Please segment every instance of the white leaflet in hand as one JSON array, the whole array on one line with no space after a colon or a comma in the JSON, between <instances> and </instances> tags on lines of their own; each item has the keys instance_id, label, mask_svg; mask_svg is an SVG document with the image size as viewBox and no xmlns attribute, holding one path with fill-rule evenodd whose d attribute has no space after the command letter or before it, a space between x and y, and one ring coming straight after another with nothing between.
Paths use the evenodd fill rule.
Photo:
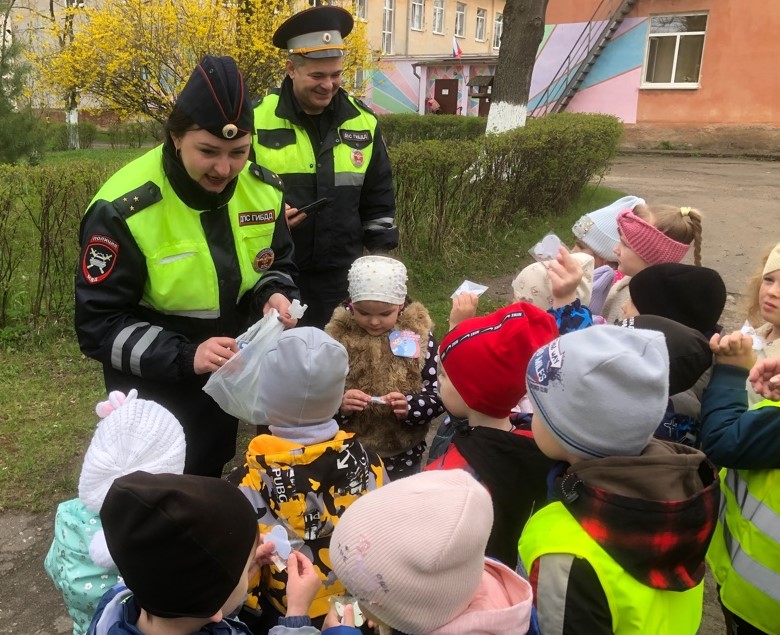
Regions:
<instances>
[{"instance_id":1,"label":"white leaflet in hand","mask_svg":"<svg viewBox=\"0 0 780 635\"><path fill-rule=\"evenodd\" d=\"M306 304L302 305L298 299L294 299L289 307L289 311L291 318L297 319L301 319L305 312L308 307Z\"/></svg>"},{"instance_id":2,"label":"white leaflet in hand","mask_svg":"<svg viewBox=\"0 0 780 635\"><path fill-rule=\"evenodd\" d=\"M541 262L557 258L560 248L563 244L559 237L555 234L551 232L545 236L529 250L529 253L536 261Z\"/></svg>"},{"instance_id":3,"label":"white leaflet in hand","mask_svg":"<svg viewBox=\"0 0 780 635\"><path fill-rule=\"evenodd\" d=\"M286 529L280 525L275 525L265 538L267 540L273 542L275 550L271 557L274 564L280 571L286 570L286 562L292 550L288 535Z\"/></svg>"},{"instance_id":4,"label":"white leaflet in hand","mask_svg":"<svg viewBox=\"0 0 780 635\"><path fill-rule=\"evenodd\" d=\"M757 334L755 330L746 320L740 330L741 334L750 335L753 342L752 346L753 350L758 351L762 350L764 348L765 342L763 338Z\"/></svg>"},{"instance_id":5,"label":"white leaflet in hand","mask_svg":"<svg viewBox=\"0 0 780 635\"><path fill-rule=\"evenodd\" d=\"M467 292L472 293L479 297L490 287L483 285L468 280L464 280L464 281L453 293L450 297L454 298L462 293Z\"/></svg>"}]
</instances>

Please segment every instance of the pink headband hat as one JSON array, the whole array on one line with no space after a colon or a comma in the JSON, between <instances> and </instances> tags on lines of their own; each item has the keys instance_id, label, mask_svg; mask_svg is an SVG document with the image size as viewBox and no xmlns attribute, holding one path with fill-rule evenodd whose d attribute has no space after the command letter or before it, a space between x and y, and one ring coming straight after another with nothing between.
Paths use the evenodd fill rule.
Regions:
<instances>
[{"instance_id":1,"label":"pink headband hat","mask_svg":"<svg viewBox=\"0 0 780 635\"><path fill-rule=\"evenodd\" d=\"M648 264L675 263L681 262L688 252L691 245L683 243L674 240L652 225L639 217L630 208L618 213L617 222L620 234L626 245Z\"/></svg>"}]
</instances>

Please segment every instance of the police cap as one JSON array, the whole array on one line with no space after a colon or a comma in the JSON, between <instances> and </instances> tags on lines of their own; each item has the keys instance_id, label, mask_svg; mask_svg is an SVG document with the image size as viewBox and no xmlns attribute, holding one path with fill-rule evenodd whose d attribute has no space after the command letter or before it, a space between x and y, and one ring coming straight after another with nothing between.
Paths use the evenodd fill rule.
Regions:
<instances>
[{"instance_id":1,"label":"police cap","mask_svg":"<svg viewBox=\"0 0 780 635\"><path fill-rule=\"evenodd\" d=\"M176 105L193 120L196 125L220 138L229 139L237 138L251 133L254 126L252 104L246 85L234 59L228 56L218 57L207 55L194 70L178 98Z\"/></svg>"},{"instance_id":2,"label":"police cap","mask_svg":"<svg viewBox=\"0 0 780 635\"><path fill-rule=\"evenodd\" d=\"M343 39L351 33L354 23L352 15L345 9L335 6L317 6L302 11L288 18L276 31L273 37L273 43L277 48L287 49L288 54L299 54L309 58L343 57L344 53Z\"/></svg>"}]
</instances>

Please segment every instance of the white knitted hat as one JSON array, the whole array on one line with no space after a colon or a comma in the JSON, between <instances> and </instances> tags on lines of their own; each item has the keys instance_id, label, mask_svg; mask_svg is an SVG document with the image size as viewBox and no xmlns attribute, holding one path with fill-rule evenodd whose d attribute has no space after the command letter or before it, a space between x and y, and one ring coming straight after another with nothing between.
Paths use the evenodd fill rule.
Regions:
<instances>
[{"instance_id":1,"label":"white knitted hat","mask_svg":"<svg viewBox=\"0 0 780 635\"><path fill-rule=\"evenodd\" d=\"M484 568L484 552L493 522L492 501L486 489L464 470L456 470L424 472L392 482L359 498L345 512L334 529L330 545L330 556L335 573L365 609L392 628L409 635L423 635L450 622L467 608L481 581Z\"/></svg>"},{"instance_id":2,"label":"white knitted hat","mask_svg":"<svg viewBox=\"0 0 780 635\"><path fill-rule=\"evenodd\" d=\"M523 301L528 302L545 311L552 307L554 299L552 291L552 287L545 264L541 262L535 262L524 268L512 282L515 302ZM580 252L571 254L582 266L583 274L582 278L576 289L576 297L586 306L590 304L593 283L594 269L594 258L588 254Z\"/></svg>"},{"instance_id":3,"label":"white knitted hat","mask_svg":"<svg viewBox=\"0 0 780 635\"><path fill-rule=\"evenodd\" d=\"M643 199L632 196L626 196L605 207L583 215L572 227L572 233L598 256L610 262L617 261L614 251L620 240L617 224L617 215L622 211L627 209L632 210L637 205L646 203Z\"/></svg>"},{"instance_id":4,"label":"white knitted hat","mask_svg":"<svg viewBox=\"0 0 780 635\"><path fill-rule=\"evenodd\" d=\"M155 402L137 398L137 390L131 390L126 397L119 391L111 392L108 401L99 403L95 410L103 419L98 425L84 459L79 482L79 498L90 511L99 513L108 490L116 478L140 470L151 473L183 473L185 454L185 439L183 430L177 419L166 409Z\"/></svg>"},{"instance_id":5,"label":"white knitted hat","mask_svg":"<svg viewBox=\"0 0 780 635\"><path fill-rule=\"evenodd\" d=\"M407 293L407 271L404 264L392 258L381 256L365 256L354 261L348 273L349 289L349 295L352 302L367 300L385 302L396 305L404 304Z\"/></svg>"}]
</instances>

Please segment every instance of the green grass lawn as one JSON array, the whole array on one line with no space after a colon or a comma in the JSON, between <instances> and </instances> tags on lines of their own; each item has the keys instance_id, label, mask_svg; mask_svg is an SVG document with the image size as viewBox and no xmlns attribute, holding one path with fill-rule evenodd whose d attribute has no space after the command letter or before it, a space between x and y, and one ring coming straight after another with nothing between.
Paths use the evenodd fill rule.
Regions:
<instances>
[{"instance_id":1,"label":"green grass lawn","mask_svg":"<svg viewBox=\"0 0 780 635\"><path fill-rule=\"evenodd\" d=\"M105 398L100 364L80 354L70 323L39 333L29 333L23 329L0 330L0 511L9 509L35 511L51 509L57 502L75 496L81 462L98 418L93 411L97 401ZM446 332L451 293L465 278L488 284L493 280L515 274L531 260L526 250L549 230L555 231L565 242L571 242L571 225L583 213L601 207L619 198L624 193L589 185L570 208L556 217L523 220L503 231L475 241L475 245L463 246L450 267L438 262L406 261L410 275L410 295L428 306L436 323L438 336ZM142 150L111 151L112 161L126 151L128 161ZM496 308L495 301L485 300L479 305L481 314ZM72 159L75 153L63 153ZM237 452L243 453L241 441Z\"/></svg>"}]
</instances>

